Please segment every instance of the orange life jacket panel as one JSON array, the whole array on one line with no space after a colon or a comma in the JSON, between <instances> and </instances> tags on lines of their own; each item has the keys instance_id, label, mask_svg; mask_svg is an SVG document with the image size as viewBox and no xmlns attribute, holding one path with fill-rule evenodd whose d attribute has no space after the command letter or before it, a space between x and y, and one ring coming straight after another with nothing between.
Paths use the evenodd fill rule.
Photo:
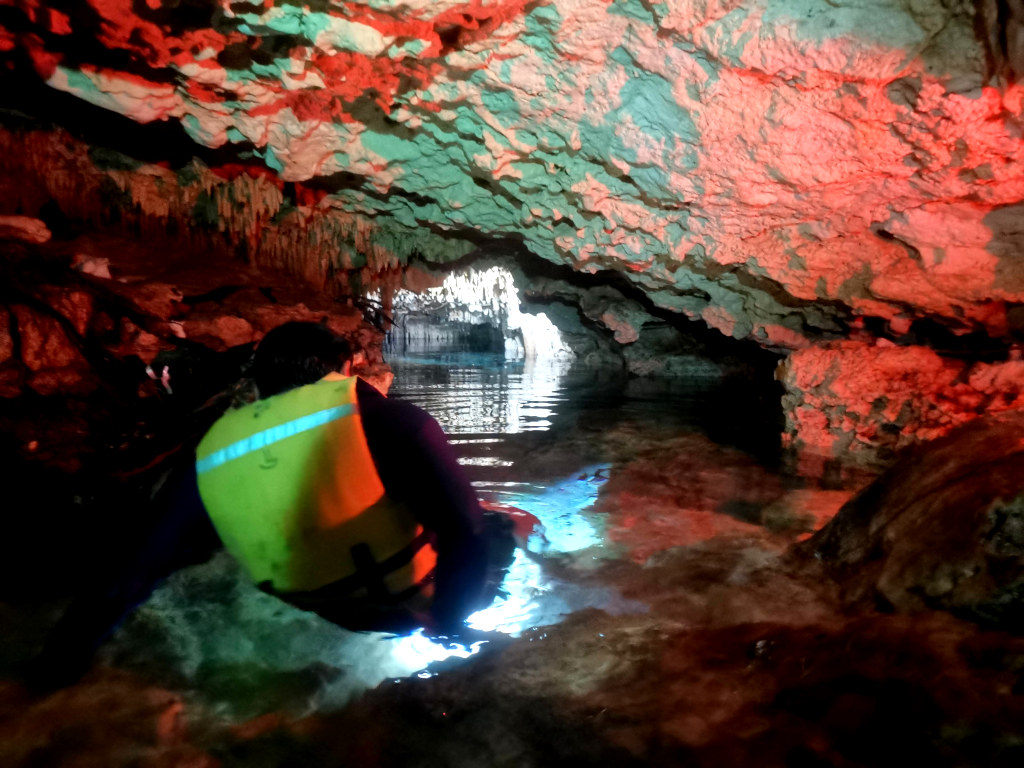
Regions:
<instances>
[{"instance_id":1,"label":"orange life jacket panel","mask_svg":"<svg viewBox=\"0 0 1024 768\"><path fill-rule=\"evenodd\" d=\"M319 381L227 412L211 428L197 447L197 471L200 496L226 548L240 561L253 581L279 592L306 591L344 580L372 595L384 587L388 595L397 596L423 586L437 558L409 510L387 498L364 436L356 394L356 378L332 374Z\"/></svg>"}]
</instances>

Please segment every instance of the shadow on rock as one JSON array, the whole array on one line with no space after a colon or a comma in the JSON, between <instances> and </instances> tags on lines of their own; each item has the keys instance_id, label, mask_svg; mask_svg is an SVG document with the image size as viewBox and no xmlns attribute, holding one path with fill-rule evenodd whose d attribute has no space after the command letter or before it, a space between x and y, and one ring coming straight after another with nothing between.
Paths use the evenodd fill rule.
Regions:
<instances>
[{"instance_id":1,"label":"shadow on rock","mask_svg":"<svg viewBox=\"0 0 1024 768\"><path fill-rule=\"evenodd\" d=\"M843 507L831 523L800 548L822 561L830 574L840 583L843 601L851 608L875 607L902 612L945 610L988 627L1024 633L1024 411L1014 411L974 420L936 441L909 449L888 472Z\"/></svg>"}]
</instances>

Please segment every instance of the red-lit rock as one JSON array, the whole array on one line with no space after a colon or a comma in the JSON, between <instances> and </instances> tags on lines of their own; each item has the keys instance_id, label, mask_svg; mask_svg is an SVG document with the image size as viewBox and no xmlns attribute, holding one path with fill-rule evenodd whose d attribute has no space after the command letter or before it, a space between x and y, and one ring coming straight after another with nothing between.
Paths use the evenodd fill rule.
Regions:
<instances>
[{"instance_id":1,"label":"red-lit rock","mask_svg":"<svg viewBox=\"0 0 1024 768\"><path fill-rule=\"evenodd\" d=\"M183 309L181 302L183 295L180 288L158 280L142 279L137 279L127 286L115 283L104 286L124 296L139 310L156 318L168 320L182 313Z\"/></svg>"},{"instance_id":2,"label":"red-lit rock","mask_svg":"<svg viewBox=\"0 0 1024 768\"><path fill-rule=\"evenodd\" d=\"M413 260L450 261L485 236L512 237L543 258L588 273L614 269L656 305L774 348L799 349L840 331L856 315L896 322L937 317L957 331L1005 332L1007 307L1024 299L1013 265L1024 165L1019 129L1024 91L1010 76L1020 55L1008 35L1021 28L1017 6L885 3L817 0L795 7L735 2L618 4L595 0L536 4L508 1L301 6L281 1L194 9L186 21L168 7L95 0L100 15L44 13L38 2L19 3L12 39L50 86L141 122L180 123L183 142L234 151L220 167L171 168L158 162L100 163L79 147L57 151L43 138L3 137L12 150L3 162L48 191L12 190L28 211L47 198L92 221L114 203L128 221L147 220L209 230L196 236L244 241L250 259L311 277L365 269L361 282ZM636 313L616 308L595 314L626 344L634 342ZM274 46L288 34L287 53Z\"/></svg>"},{"instance_id":3,"label":"red-lit rock","mask_svg":"<svg viewBox=\"0 0 1024 768\"><path fill-rule=\"evenodd\" d=\"M146 364L150 364L159 352L172 348L171 344L166 340L154 334L141 329L129 320L124 319L119 326L120 342L114 351L123 357L130 355L136 355Z\"/></svg>"},{"instance_id":4,"label":"red-lit rock","mask_svg":"<svg viewBox=\"0 0 1024 768\"><path fill-rule=\"evenodd\" d=\"M43 221L27 216L11 215L1 215L0 220L0 239L8 239L21 240L26 242L39 243L47 242L52 235Z\"/></svg>"},{"instance_id":5,"label":"red-lit rock","mask_svg":"<svg viewBox=\"0 0 1024 768\"><path fill-rule=\"evenodd\" d=\"M984 413L995 413L1024 406L1024 360L987 363L969 362L953 357L943 357L927 347L915 346L900 347L885 343L841 342L794 352L780 365L777 375L787 391L782 401L787 418L786 437L797 450L833 457L848 456L868 463L888 460L894 451L919 441L932 439Z\"/></svg>"},{"instance_id":6,"label":"red-lit rock","mask_svg":"<svg viewBox=\"0 0 1024 768\"><path fill-rule=\"evenodd\" d=\"M17 320L17 326L21 344L22 361L32 372L53 368L82 367L86 364L78 349L68 337L60 323L55 319L22 305L15 305L11 308Z\"/></svg>"},{"instance_id":7,"label":"red-lit rock","mask_svg":"<svg viewBox=\"0 0 1024 768\"><path fill-rule=\"evenodd\" d=\"M867 607L879 604L901 611L940 609L1018 631L1024 628L1024 411L1019 410L972 421L941 439L908 450L892 468L848 504L806 546L838 579L846 602Z\"/></svg>"},{"instance_id":8,"label":"red-lit rock","mask_svg":"<svg viewBox=\"0 0 1024 768\"><path fill-rule=\"evenodd\" d=\"M242 318L228 315L221 315L213 317L191 317L182 324L185 331L186 337L199 341L212 348L221 350L254 341L252 325Z\"/></svg>"},{"instance_id":9,"label":"red-lit rock","mask_svg":"<svg viewBox=\"0 0 1024 768\"><path fill-rule=\"evenodd\" d=\"M0 685L0 710L8 721L17 712L19 727L16 738L6 730L0 752L0 757L7 766L25 765L32 753L49 753L57 762L74 763L83 754L101 755L101 762L109 766L120 766L139 761L153 768L169 768L186 765L196 768L213 768L218 762L190 742L183 720L183 704L180 695L157 688L146 688L126 675L91 682L74 690L66 690L49 697L34 696L7 682ZM80 719L84 712L91 712L101 721L88 731L77 729L72 737L67 725Z\"/></svg>"},{"instance_id":10,"label":"red-lit rock","mask_svg":"<svg viewBox=\"0 0 1024 768\"><path fill-rule=\"evenodd\" d=\"M46 368L30 373L26 380L28 387L40 395L64 396L78 396L88 394L95 390L98 384L97 377L87 368L67 367L65 368Z\"/></svg>"},{"instance_id":11,"label":"red-lit rock","mask_svg":"<svg viewBox=\"0 0 1024 768\"><path fill-rule=\"evenodd\" d=\"M0 307L0 397L14 397L21 393L24 374L20 361L14 358L15 352L15 346L12 334L12 314L5 308Z\"/></svg>"},{"instance_id":12,"label":"red-lit rock","mask_svg":"<svg viewBox=\"0 0 1024 768\"><path fill-rule=\"evenodd\" d=\"M329 311L323 307L313 309L300 302L294 305L282 304L265 304L250 308L246 316L261 336L271 329L286 322L296 321L319 322L324 321L334 332L347 336L365 331L373 335L370 329L360 327L363 321L362 314L354 308L334 304ZM363 339L369 345L370 339Z\"/></svg>"},{"instance_id":13,"label":"red-lit rock","mask_svg":"<svg viewBox=\"0 0 1024 768\"><path fill-rule=\"evenodd\" d=\"M29 372L27 383L36 392L46 395L64 392L79 393L91 391L96 385L95 377L89 374L89 365L78 345L69 334L85 337L93 314L92 297L83 291L74 291L53 287L41 286L38 292L52 309L52 313L45 313L40 309L18 304L10 307L16 320L22 362Z\"/></svg>"},{"instance_id":14,"label":"red-lit rock","mask_svg":"<svg viewBox=\"0 0 1024 768\"><path fill-rule=\"evenodd\" d=\"M0 306L0 366L11 359L14 353L14 341L11 332L11 313L5 308Z\"/></svg>"},{"instance_id":15,"label":"red-lit rock","mask_svg":"<svg viewBox=\"0 0 1024 768\"><path fill-rule=\"evenodd\" d=\"M654 314L675 313L729 336L787 354L791 440L830 455L873 446L885 449L936 434L976 413L1014 405L1020 392L1016 367L976 370L926 356L900 360L869 342L844 358L829 393L815 393L801 370L820 370L810 353L839 338L898 341L918 324L936 324L952 335L982 334L1004 352L1021 337L1024 276L1021 270L1024 164L1020 2L813 0L798 3L568 0L467 0L299 4L288 2L188 4L97 0L60 11L26 0L12 7L0 26L0 53L13 87L31 80L152 128L174 126L173 163L150 146L132 156L119 134L92 148L71 135L18 125L0 130L0 210L34 214L53 201L75 221L133 226L155 242L174 229L186 256L202 260L206 248L232 248L251 265L278 269L336 293L356 295L399 280L412 261L447 265L494 238L589 276L612 272L627 291L619 298L575 296L585 317L631 351L618 356L636 374L670 371L645 344L643 327ZM193 318L189 336L225 345L260 337L261 325L229 308L219 317ZM163 319L183 310L153 298ZM604 348L580 356L607 359Z\"/></svg>"},{"instance_id":16,"label":"red-lit rock","mask_svg":"<svg viewBox=\"0 0 1024 768\"><path fill-rule=\"evenodd\" d=\"M0 367L0 397L9 398L16 397L23 393L24 371L19 366L4 365Z\"/></svg>"}]
</instances>

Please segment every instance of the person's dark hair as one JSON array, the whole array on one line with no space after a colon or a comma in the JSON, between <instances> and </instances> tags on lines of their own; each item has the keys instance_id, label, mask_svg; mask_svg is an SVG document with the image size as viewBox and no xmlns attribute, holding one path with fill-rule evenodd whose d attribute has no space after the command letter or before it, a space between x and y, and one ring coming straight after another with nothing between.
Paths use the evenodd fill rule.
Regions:
<instances>
[{"instance_id":1,"label":"person's dark hair","mask_svg":"<svg viewBox=\"0 0 1024 768\"><path fill-rule=\"evenodd\" d=\"M290 389L316 382L328 373L340 371L353 355L348 341L319 323L294 321L286 323L269 331L256 348L251 371L261 397L268 397Z\"/></svg>"}]
</instances>

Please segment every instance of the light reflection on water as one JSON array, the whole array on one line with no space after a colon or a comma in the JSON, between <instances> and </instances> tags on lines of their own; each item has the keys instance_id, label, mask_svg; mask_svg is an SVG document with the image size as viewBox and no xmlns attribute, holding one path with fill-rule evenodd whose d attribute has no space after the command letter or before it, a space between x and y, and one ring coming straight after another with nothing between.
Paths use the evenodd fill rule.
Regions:
<instances>
[{"instance_id":1,"label":"light reflection on water","mask_svg":"<svg viewBox=\"0 0 1024 768\"><path fill-rule=\"evenodd\" d=\"M646 611L646 605L623 599L612 586L586 587L555 580L545 572L544 559L553 556L593 559L608 557L601 517L589 511L610 471L610 464L598 464L556 447L553 455L561 476L522 467L522 460L537 439L557 446L562 433L583 422L592 428L611 428L622 419L642 430L649 427L709 430L721 424L734 431L723 437L747 439L756 431L742 404L750 397L737 397L705 374L671 380L645 380L574 367L560 360L507 362L499 355L463 353L389 360L396 377L389 396L409 400L429 411L447 432L465 470L482 502L521 509L535 516L544 527L529 537L526 551L519 550L503 584L503 593L490 607L472 615L466 623L472 629L516 636L528 629L557 623L572 612L592 607L614 614ZM422 668L447 656L466 656L481 647L427 645L427 637L396 638L404 663ZM695 361L695 371L707 371L702 361Z\"/></svg>"},{"instance_id":2,"label":"light reflection on water","mask_svg":"<svg viewBox=\"0 0 1024 768\"><path fill-rule=\"evenodd\" d=\"M542 525L517 552L496 602L471 616L459 644L437 642L420 632L399 638L385 633L355 633L317 621L253 588L236 588L242 577L237 563L226 554L172 576L141 611L158 623L173 653L153 655L146 622L120 633L121 645L111 644L111 653L135 654L140 666L155 663L193 680L209 669L256 669L289 680L296 670L326 668L340 671L311 701L298 696L295 707L337 708L386 680L440 673L441 662L486 652L492 642L557 623L573 613L593 607L611 614L641 613L647 606L621 597L618 586L601 577L605 560L623 555L606 541L605 516L592 510L602 488L621 464L611 466L603 448L647 440L654 428L666 432L710 430L722 424L739 426L732 434L747 435L756 421L741 409L750 396L747 381L740 396L706 379L655 382L557 365L506 364L500 357L474 356L390 360L396 376L390 396L409 400L429 410L445 428L479 497L487 503L518 508L535 516ZM257 705L247 694L229 704L248 717ZM605 440L605 434L620 427L626 440Z\"/></svg>"},{"instance_id":3,"label":"light reflection on water","mask_svg":"<svg viewBox=\"0 0 1024 768\"><path fill-rule=\"evenodd\" d=\"M550 625L557 622L571 611L569 604L553 589L553 585L544 575L536 555L574 552L603 545L599 524L585 512L596 500L599 483L604 481L600 473L609 465L588 467L583 474L588 480L572 476L538 493L522 493L516 498L517 506L535 516L542 525L529 536L526 552L518 550L502 586L504 593L489 607L470 616L466 622L469 627L484 631L497 631L516 636L529 627ZM609 594L602 589L597 602L607 603Z\"/></svg>"},{"instance_id":4,"label":"light reflection on water","mask_svg":"<svg viewBox=\"0 0 1024 768\"><path fill-rule=\"evenodd\" d=\"M464 353L423 358L406 358L389 361L396 375L390 395L414 401L433 415L449 435L456 437L472 433L474 442L483 442L485 435L504 435L547 430L551 425L550 418L567 399L562 383L571 370L567 362L555 360L507 362L501 355Z\"/></svg>"},{"instance_id":5,"label":"light reflection on water","mask_svg":"<svg viewBox=\"0 0 1024 768\"><path fill-rule=\"evenodd\" d=\"M529 536L526 552L519 549L493 605L470 616L466 625L472 629L516 636L528 628L553 624L581 607L594 606L613 612L645 610L645 606L624 601L609 588L583 589L555 582L543 573L544 556L588 550L599 552L603 544L600 522L587 512L596 499L609 464L583 466L560 480L538 483L515 471L516 460L507 443L510 436L550 429L557 414L577 408L570 396L573 386L581 392L593 381L591 372L576 372L566 363L558 361L507 363L498 355L466 354L417 359L411 358L389 361L396 375L390 396L413 401L431 413L444 427L482 501L520 508L536 517L542 526ZM466 656L470 650L465 646L430 646L422 636L396 639L396 652L408 664L419 658L426 666L449 656ZM503 474L494 475L495 468L503 468Z\"/></svg>"},{"instance_id":6,"label":"light reflection on water","mask_svg":"<svg viewBox=\"0 0 1024 768\"><path fill-rule=\"evenodd\" d=\"M395 647L393 653L395 660L399 662L406 671L406 676L426 669L430 663L442 661L451 658L467 658L476 654L487 641L477 641L467 645L457 644L444 645L424 636L422 629L417 631L408 636L393 641Z\"/></svg>"}]
</instances>

